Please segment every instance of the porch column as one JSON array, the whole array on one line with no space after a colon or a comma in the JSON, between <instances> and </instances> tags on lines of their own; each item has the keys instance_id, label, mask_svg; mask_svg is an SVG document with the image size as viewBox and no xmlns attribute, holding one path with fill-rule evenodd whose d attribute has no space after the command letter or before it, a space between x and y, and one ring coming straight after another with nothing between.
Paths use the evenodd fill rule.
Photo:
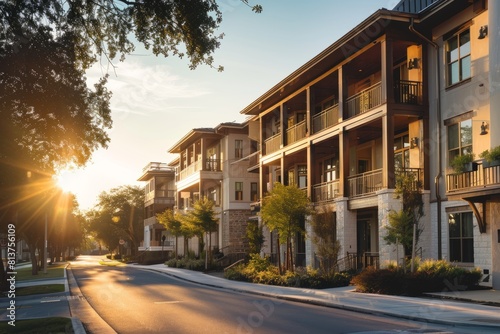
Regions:
<instances>
[{"instance_id":1,"label":"porch column","mask_svg":"<svg viewBox=\"0 0 500 334\"><path fill-rule=\"evenodd\" d=\"M349 197L349 186L347 180L348 175L349 177L349 138L348 133L343 129L339 134L339 168L338 166L339 174L339 188L342 192L342 197Z\"/></svg>"},{"instance_id":2,"label":"porch column","mask_svg":"<svg viewBox=\"0 0 500 334\"><path fill-rule=\"evenodd\" d=\"M381 85L382 103L394 103L394 89L391 87L394 87L393 80L393 47L391 39L386 39L381 42Z\"/></svg>"},{"instance_id":3,"label":"porch column","mask_svg":"<svg viewBox=\"0 0 500 334\"><path fill-rule=\"evenodd\" d=\"M378 216L379 238L379 255L380 267L384 268L392 262L398 261L401 263L401 258L404 258L404 251L402 246L397 247L393 244L389 245L384 239L387 234L386 226L388 225L389 220L388 216L391 211L398 211L402 209L402 200L395 198L395 189L385 189L377 192L378 206Z\"/></svg>"},{"instance_id":4,"label":"porch column","mask_svg":"<svg viewBox=\"0 0 500 334\"><path fill-rule=\"evenodd\" d=\"M201 165L200 169L202 170L206 170L206 140L203 138L201 138L200 141L200 147ZM197 155L196 146L196 142L194 145L194 158L196 161Z\"/></svg>"},{"instance_id":5,"label":"porch column","mask_svg":"<svg viewBox=\"0 0 500 334\"><path fill-rule=\"evenodd\" d=\"M281 105L280 103L280 118L279 122L280 126L280 148L284 147L285 145L285 138L286 134L285 127L285 119L284 121L285 113L285 106L283 102Z\"/></svg>"},{"instance_id":6,"label":"porch column","mask_svg":"<svg viewBox=\"0 0 500 334\"><path fill-rule=\"evenodd\" d=\"M336 227L337 239L340 243L340 247L338 257L340 259L346 257L348 253L357 253L357 239L356 235L357 217L356 212L348 209L348 197L340 197L335 199L336 207Z\"/></svg>"},{"instance_id":7,"label":"porch column","mask_svg":"<svg viewBox=\"0 0 500 334\"><path fill-rule=\"evenodd\" d=\"M309 136L312 134L311 115L311 87L307 87L306 92L306 135Z\"/></svg>"},{"instance_id":8,"label":"porch column","mask_svg":"<svg viewBox=\"0 0 500 334\"><path fill-rule=\"evenodd\" d=\"M345 106L344 101L346 101L347 97L347 84L343 74L343 67L338 68L338 107L339 123L341 123L343 119L348 117L344 117L344 111L346 111L344 107Z\"/></svg>"},{"instance_id":9,"label":"porch column","mask_svg":"<svg viewBox=\"0 0 500 334\"><path fill-rule=\"evenodd\" d=\"M383 178L383 185L390 189L395 189L394 157L394 117L389 115L384 115L382 118L382 150L383 158L382 156Z\"/></svg>"},{"instance_id":10,"label":"porch column","mask_svg":"<svg viewBox=\"0 0 500 334\"><path fill-rule=\"evenodd\" d=\"M311 202L314 202L314 199L312 198L313 194L313 185L317 183L314 171L314 167L315 147L310 143L312 142L308 142L307 151L307 181L308 179L307 187L307 195L311 200Z\"/></svg>"}]
</instances>

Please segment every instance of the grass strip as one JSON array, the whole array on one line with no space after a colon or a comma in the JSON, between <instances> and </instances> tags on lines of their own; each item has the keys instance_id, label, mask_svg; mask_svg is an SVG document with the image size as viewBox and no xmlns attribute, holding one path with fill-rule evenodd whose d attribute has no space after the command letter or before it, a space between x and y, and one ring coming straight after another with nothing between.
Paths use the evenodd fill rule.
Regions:
<instances>
[{"instance_id":1,"label":"grass strip","mask_svg":"<svg viewBox=\"0 0 500 334\"><path fill-rule=\"evenodd\" d=\"M35 319L23 320L15 320L15 326L9 325L7 321L0 322L0 334L15 333L30 334L69 333L73 333L72 323L70 318L56 317L52 317L48 318Z\"/></svg>"}]
</instances>

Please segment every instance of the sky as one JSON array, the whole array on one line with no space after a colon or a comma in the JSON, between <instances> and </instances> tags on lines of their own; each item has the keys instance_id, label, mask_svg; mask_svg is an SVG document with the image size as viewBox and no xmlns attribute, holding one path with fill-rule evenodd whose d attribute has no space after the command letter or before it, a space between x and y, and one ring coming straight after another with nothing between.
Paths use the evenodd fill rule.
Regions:
<instances>
[{"instance_id":1,"label":"sky","mask_svg":"<svg viewBox=\"0 0 500 334\"><path fill-rule=\"evenodd\" d=\"M257 14L239 0L218 0L223 16L223 21L218 32L224 34L221 46L214 54L215 64L224 66L223 73L203 65L190 71L188 58L157 57L140 46L122 62L113 62L114 69L105 62L95 65L87 74L89 82L106 73L110 74L108 87L112 92L111 104L113 127L109 132L110 142L107 149L100 149L94 152L90 162L83 168L61 174L63 186L76 195L81 210L89 210L96 204L100 193L125 185L145 185L137 180L142 174L143 168L150 162L171 162L176 156L167 152L172 146L193 128L214 127L223 122L242 122L246 117L239 112L283 79L336 41L378 9L383 8L392 9L400 1L390 0L249 0L250 4L261 4L264 12Z\"/></svg>"}]
</instances>

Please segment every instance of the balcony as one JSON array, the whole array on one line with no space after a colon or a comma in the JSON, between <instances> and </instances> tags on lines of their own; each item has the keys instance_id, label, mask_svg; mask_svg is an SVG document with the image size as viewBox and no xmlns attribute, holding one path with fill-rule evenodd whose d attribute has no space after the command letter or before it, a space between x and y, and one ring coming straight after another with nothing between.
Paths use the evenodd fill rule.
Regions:
<instances>
[{"instance_id":1,"label":"balcony","mask_svg":"<svg viewBox=\"0 0 500 334\"><path fill-rule=\"evenodd\" d=\"M347 104L348 118L364 113L382 104L382 93L381 84L380 82L376 84L364 90L363 90L347 99L346 104Z\"/></svg>"},{"instance_id":2,"label":"balcony","mask_svg":"<svg viewBox=\"0 0 500 334\"><path fill-rule=\"evenodd\" d=\"M451 194L461 192L459 193L481 191L493 188L500 192L500 166L494 166L484 167L481 163L476 170L461 173L449 174L446 176L447 180L447 193Z\"/></svg>"},{"instance_id":3,"label":"balcony","mask_svg":"<svg viewBox=\"0 0 500 334\"><path fill-rule=\"evenodd\" d=\"M330 107L324 110L317 115L313 116L312 120L313 134L329 128L337 124L338 124L338 104Z\"/></svg>"},{"instance_id":4,"label":"balcony","mask_svg":"<svg viewBox=\"0 0 500 334\"><path fill-rule=\"evenodd\" d=\"M352 176L347 178L349 189L349 197L352 198L358 197L375 193L377 191L383 189L382 180L382 169L379 169L371 171Z\"/></svg>"},{"instance_id":5,"label":"balcony","mask_svg":"<svg viewBox=\"0 0 500 334\"><path fill-rule=\"evenodd\" d=\"M278 133L269 138L265 140L265 154L270 154L279 150L281 146L281 135L282 134Z\"/></svg>"},{"instance_id":6,"label":"balcony","mask_svg":"<svg viewBox=\"0 0 500 334\"><path fill-rule=\"evenodd\" d=\"M307 131L306 121L304 120L287 129L286 133L287 145L293 144L294 143L306 137Z\"/></svg>"},{"instance_id":7,"label":"balcony","mask_svg":"<svg viewBox=\"0 0 500 334\"><path fill-rule=\"evenodd\" d=\"M203 170L202 166L203 168L202 160L198 160L188 166L181 171L178 176L178 181L184 180L185 179L197 172L202 170L209 171L221 171L221 163L220 159L216 159L210 158L209 159L205 159L205 167Z\"/></svg>"},{"instance_id":8,"label":"balcony","mask_svg":"<svg viewBox=\"0 0 500 334\"><path fill-rule=\"evenodd\" d=\"M153 190L155 191L151 191L145 195L145 202L155 199L175 199L175 195L176 191L174 190Z\"/></svg>"},{"instance_id":9,"label":"balcony","mask_svg":"<svg viewBox=\"0 0 500 334\"><path fill-rule=\"evenodd\" d=\"M313 201L316 203L332 202L335 198L343 196L340 190L340 184L339 180L334 180L332 181L324 182L313 186Z\"/></svg>"},{"instance_id":10,"label":"balcony","mask_svg":"<svg viewBox=\"0 0 500 334\"><path fill-rule=\"evenodd\" d=\"M397 103L417 105L421 104L422 90L422 86L421 82L411 81L405 80L401 80L395 83L395 99Z\"/></svg>"}]
</instances>

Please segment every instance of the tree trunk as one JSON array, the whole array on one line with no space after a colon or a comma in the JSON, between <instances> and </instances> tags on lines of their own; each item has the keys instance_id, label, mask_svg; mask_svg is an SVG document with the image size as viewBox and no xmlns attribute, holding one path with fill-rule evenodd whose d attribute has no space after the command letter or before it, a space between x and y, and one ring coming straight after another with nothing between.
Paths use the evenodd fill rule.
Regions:
<instances>
[{"instance_id":1,"label":"tree trunk","mask_svg":"<svg viewBox=\"0 0 500 334\"><path fill-rule=\"evenodd\" d=\"M277 254L278 266L280 275L282 275L283 272L282 271L281 261L280 248L279 237L279 233L277 233L277 243L276 241L277 247Z\"/></svg>"}]
</instances>

